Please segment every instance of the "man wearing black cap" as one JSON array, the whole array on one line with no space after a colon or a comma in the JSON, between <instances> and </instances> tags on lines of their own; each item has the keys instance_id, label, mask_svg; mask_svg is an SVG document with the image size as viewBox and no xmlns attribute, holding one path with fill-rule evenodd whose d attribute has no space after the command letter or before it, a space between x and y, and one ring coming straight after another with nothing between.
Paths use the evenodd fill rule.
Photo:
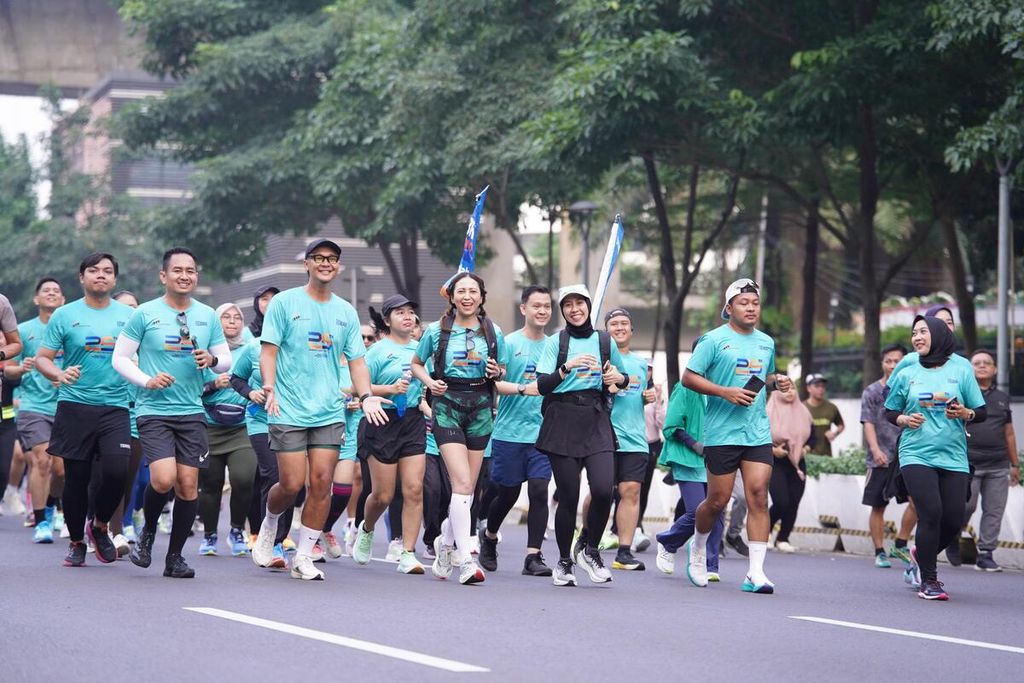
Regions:
<instances>
[{"instance_id":1,"label":"man wearing black cap","mask_svg":"<svg viewBox=\"0 0 1024 683\"><path fill-rule=\"evenodd\" d=\"M352 305L331 292L331 283L339 273L340 247L331 240L319 239L307 246L304 262L309 278L306 286L290 289L273 297L267 309L261 336L261 365L271 448L277 454L280 480L269 491L266 516L251 555L256 564L267 567L273 559L273 548L279 519L306 482L307 460L309 469L309 484L291 576L305 580L323 580L323 573L312 564L313 547L319 538L329 510L333 474L345 433L340 354L347 356L352 381L368 420L376 425L386 422L380 398L372 396L368 370L364 359L365 347L359 334L359 319Z\"/></svg>"}]
</instances>

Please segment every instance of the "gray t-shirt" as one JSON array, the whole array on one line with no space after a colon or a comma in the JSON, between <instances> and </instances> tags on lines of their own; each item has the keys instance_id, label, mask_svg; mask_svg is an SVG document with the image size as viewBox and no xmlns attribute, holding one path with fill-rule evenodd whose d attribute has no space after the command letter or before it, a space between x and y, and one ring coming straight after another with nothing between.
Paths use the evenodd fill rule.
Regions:
<instances>
[{"instance_id":1,"label":"gray t-shirt","mask_svg":"<svg viewBox=\"0 0 1024 683\"><path fill-rule=\"evenodd\" d=\"M1005 434L1005 424L1012 424L1012 414L1009 395L997 389L991 388L983 393L986 403L987 416L984 421L968 425L967 430L969 437L967 442L969 462L976 467L991 468L1009 466L1008 445Z\"/></svg>"},{"instance_id":2,"label":"gray t-shirt","mask_svg":"<svg viewBox=\"0 0 1024 683\"><path fill-rule=\"evenodd\" d=\"M17 330L18 325L14 311L9 301L4 295L0 294L0 332L12 332Z\"/></svg>"},{"instance_id":3,"label":"gray t-shirt","mask_svg":"<svg viewBox=\"0 0 1024 683\"><path fill-rule=\"evenodd\" d=\"M877 440L880 448L888 456L888 463L892 463L897 453L897 443L902 429L889 422L885 417L884 398L885 387L880 380L871 384L862 392L860 423L871 423L875 428ZM866 449L866 467L871 468L879 467L874 461L869 449Z\"/></svg>"}]
</instances>

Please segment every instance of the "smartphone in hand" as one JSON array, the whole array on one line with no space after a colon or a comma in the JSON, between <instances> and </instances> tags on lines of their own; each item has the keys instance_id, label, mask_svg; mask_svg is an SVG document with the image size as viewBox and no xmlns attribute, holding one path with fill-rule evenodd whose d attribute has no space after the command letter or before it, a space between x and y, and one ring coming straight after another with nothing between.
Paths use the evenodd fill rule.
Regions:
<instances>
[{"instance_id":1,"label":"smartphone in hand","mask_svg":"<svg viewBox=\"0 0 1024 683\"><path fill-rule=\"evenodd\" d=\"M743 388L756 394L760 392L765 385L765 383L759 376L755 375L750 377L750 378Z\"/></svg>"}]
</instances>

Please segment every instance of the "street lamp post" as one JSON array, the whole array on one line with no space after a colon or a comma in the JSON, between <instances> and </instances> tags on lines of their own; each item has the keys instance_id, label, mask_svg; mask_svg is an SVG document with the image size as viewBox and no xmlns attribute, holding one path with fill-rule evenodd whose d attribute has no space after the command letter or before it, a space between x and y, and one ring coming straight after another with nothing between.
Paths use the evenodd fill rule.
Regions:
<instances>
[{"instance_id":1,"label":"street lamp post","mask_svg":"<svg viewBox=\"0 0 1024 683\"><path fill-rule=\"evenodd\" d=\"M570 214L578 214L580 217L579 223L583 244L583 283L589 289L589 262L590 256L589 241L592 216L599 207L593 202L586 200L580 200L571 204L569 208Z\"/></svg>"}]
</instances>

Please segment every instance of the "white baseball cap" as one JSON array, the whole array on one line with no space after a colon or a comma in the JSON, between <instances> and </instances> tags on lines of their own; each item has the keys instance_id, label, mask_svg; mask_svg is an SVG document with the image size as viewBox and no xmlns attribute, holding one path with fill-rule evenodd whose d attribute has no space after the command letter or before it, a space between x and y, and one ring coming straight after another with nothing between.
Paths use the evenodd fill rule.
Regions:
<instances>
[{"instance_id":1,"label":"white baseball cap","mask_svg":"<svg viewBox=\"0 0 1024 683\"><path fill-rule=\"evenodd\" d=\"M759 295L759 286L752 278L742 278L734 281L727 287L725 295L725 304L728 305L732 299L742 293L745 288L753 287ZM726 312L726 308L724 304L721 314L722 320L729 320L731 316Z\"/></svg>"},{"instance_id":2,"label":"white baseball cap","mask_svg":"<svg viewBox=\"0 0 1024 683\"><path fill-rule=\"evenodd\" d=\"M592 300L588 288L583 284L576 284L563 287L559 289L558 297L559 305L569 296L575 295L580 296L590 301Z\"/></svg>"}]
</instances>

